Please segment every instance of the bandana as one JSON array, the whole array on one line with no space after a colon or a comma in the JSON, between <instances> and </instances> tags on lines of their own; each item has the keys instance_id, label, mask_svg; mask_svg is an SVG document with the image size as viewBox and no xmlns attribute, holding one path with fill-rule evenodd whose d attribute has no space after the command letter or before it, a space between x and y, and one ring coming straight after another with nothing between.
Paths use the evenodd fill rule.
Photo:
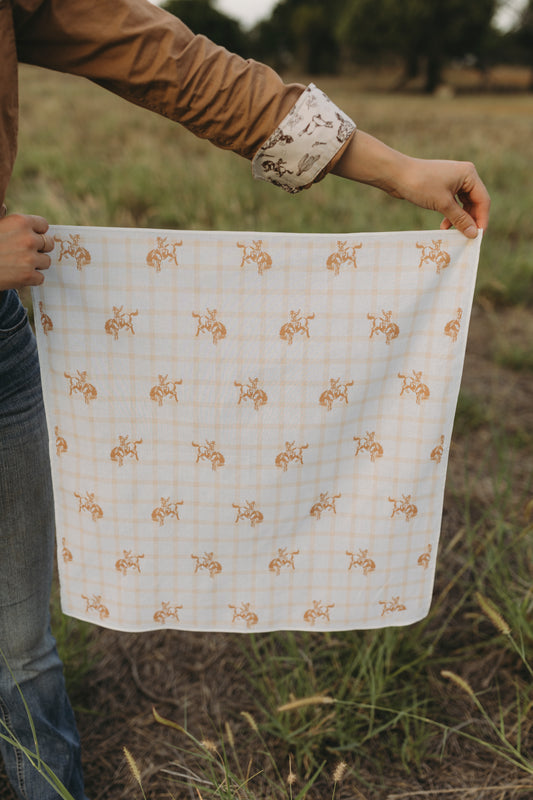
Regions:
<instances>
[{"instance_id":1,"label":"bandana","mask_svg":"<svg viewBox=\"0 0 533 800\"><path fill-rule=\"evenodd\" d=\"M426 616L431 599L441 520L447 460L463 363L481 236L471 241L455 231L366 233L334 235L55 227L53 265L33 295L54 481L62 606L64 613L120 630L139 631L163 627L203 631L342 630L409 624Z\"/></svg>"}]
</instances>

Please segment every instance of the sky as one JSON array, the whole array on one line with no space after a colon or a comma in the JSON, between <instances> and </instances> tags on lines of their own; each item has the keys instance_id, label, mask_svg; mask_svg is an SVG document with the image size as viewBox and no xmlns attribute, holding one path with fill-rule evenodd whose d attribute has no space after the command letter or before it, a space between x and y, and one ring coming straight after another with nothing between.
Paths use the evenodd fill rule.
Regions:
<instances>
[{"instance_id":1,"label":"sky","mask_svg":"<svg viewBox=\"0 0 533 800\"><path fill-rule=\"evenodd\" d=\"M216 4L221 11L239 20L244 27L250 27L260 20L268 16L273 8L276 4L278 0L216 0ZM497 16L497 21L502 28L507 28L515 22L520 9L524 7L526 0L503 0L500 12ZM150 0L153 2L160 2L160 0Z\"/></svg>"},{"instance_id":2,"label":"sky","mask_svg":"<svg viewBox=\"0 0 533 800\"><path fill-rule=\"evenodd\" d=\"M245 27L249 27L261 19L269 15L272 9L276 4L278 0L216 0L216 5L224 12L238 19ZM527 0L504 0L501 4L500 10L496 18L497 22L502 28L506 29L515 22L521 9L525 6Z\"/></svg>"},{"instance_id":3,"label":"sky","mask_svg":"<svg viewBox=\"0 0 533 800\"><path fill-rule=\"evenodd\" d=\"M216 4L219 9L225 13L238 19L244 27L249 27L269 15L277 0L217 0Z\"/></svg>"},{"instance_id":4,"label":"sky","mask_svg":"<svg viewBox=\"0 0 533 800\"><path fill-rule=\"evenodd\" d=\"M504 0L501 5L499 10L496 15L495 20L498 26L505 30L512 26L517 22L521 12L527 3L527 0Z\"/></svg>"},{"instance_id":5,"label":"sky","mask_svg":"<svg viewBox=\"0 0 533 800\"><path fill-rule=\"evenodd\" d=\"M273 8L277 4L278 0L215 0L215 4L218 9L226 14L235 18L246 28L252 27L255 23L269 16ZM154 4L161 5L164 0L150 0Z\"/></svg>"}]
</instances>

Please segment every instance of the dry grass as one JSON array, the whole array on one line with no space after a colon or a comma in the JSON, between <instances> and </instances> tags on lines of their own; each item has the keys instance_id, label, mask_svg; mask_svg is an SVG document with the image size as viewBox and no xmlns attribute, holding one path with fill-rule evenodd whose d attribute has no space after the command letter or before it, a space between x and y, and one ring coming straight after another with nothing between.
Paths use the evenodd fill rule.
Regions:
<instances>
[{"instance_id":1,"label":"dry grass","mask_svg":"<svg viewBox=\"0 0 533 800\"><path fill-rule=\"evenodd\" d=\"M94 800L130 800L142 796L139 778L149 800L227 798L335 800L398 800L402 798L528 800L533 796L533 779L526 766L533 764L533 688L526 662L533 660L533 371L531 367L533 276L532 104L529 96L511 94L425 98L364 92L352 78L320 83L362 126L409 153L474 159L493 194L492 228L485 241L450 460L432 614L425 622L393 632L251 636L162 632L134 635L74 624L56 623L83 741L88 794ZM23 69L21 155L10 192L10 210L40 212L56 223L271 230L371 230L437 227L437 218L372 192L328 179L297 201L249 180L249 167L231 155L223 155L153 116L122 104L91 86ZM478 591L511 628L517 647L476 601ZM501 745L498 729L524 760L518 764L491 749ZM185 729L199 742L154 721L152 708ZM140 772L136 779L124 755L126 746ZM0 774L0 799L14 797ZM189 776L185 788L176 783L176 771ZM346 764L341 781L333 776L341 761ZM218 775L224 783L213 793Z\"/></svg>"}]
</instances>

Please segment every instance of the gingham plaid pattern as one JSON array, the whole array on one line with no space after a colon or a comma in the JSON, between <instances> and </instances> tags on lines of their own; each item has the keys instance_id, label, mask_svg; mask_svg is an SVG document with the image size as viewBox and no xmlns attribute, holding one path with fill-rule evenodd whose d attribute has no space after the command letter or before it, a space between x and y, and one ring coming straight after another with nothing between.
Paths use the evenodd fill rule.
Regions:
<instances>
[{"instance_id":1,"label":"gingham plaid pattern","mask_svg":"<svg viewBox=\"0 0 533 800\"><path fill-rule=\"evenodd\" d=\"M338 630L409 624L424 617L430 605L439 535L448 450L461 375L481 236L473 242L452 231L328 235L236 232L199 232L56 227L52 267L33 295L54 478L62 606L67 614L117 629L135 631L165 627L207 631Z\"/></svg>"}]
</instances>

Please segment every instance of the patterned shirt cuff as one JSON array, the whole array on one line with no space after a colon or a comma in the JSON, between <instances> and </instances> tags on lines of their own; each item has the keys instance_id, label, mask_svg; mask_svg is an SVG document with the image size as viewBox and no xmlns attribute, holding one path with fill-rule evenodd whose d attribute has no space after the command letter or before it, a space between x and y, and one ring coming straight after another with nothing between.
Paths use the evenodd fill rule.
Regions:
<instances>
[{"instance_id":1,"label":"patterned shirt cuff","mask_svg":"<svg viewBox=\"0 0 533 800\"><path fill-rule=\"evenodd\" d=\"M291 193L297 193L310 184L321 174L335 155L350 137L356 128L355 123L320 90L314 84L310 84L277 128L258 150L252 162L252 171L254 178L268 181Z\"/></svg>"}]
</instances>

